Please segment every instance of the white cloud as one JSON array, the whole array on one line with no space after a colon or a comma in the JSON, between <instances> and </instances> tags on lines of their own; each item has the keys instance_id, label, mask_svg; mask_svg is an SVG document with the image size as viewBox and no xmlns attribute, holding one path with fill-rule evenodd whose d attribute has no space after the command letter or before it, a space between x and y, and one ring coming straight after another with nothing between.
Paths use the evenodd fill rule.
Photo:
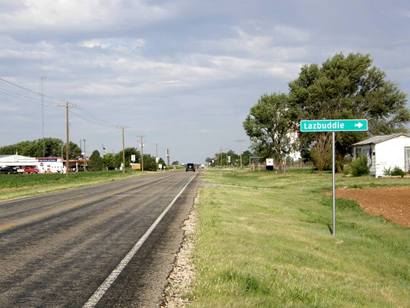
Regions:
<instances>
[{"instance_id":1,"label":"white cloud","mask_svg":"<svg viewBox=\"0 0 410 308\"><path fill-rule=\"evenodd\" d=\"M174 14L169 8L149 4L141 0L136 0L128 2L123 0L14 0L20 4L12 10L5 10L0 13L0 24L2 24L2 28L0 32L20 32L24 31L33 32L44 31L55 32L59 32L63 31L72 32L96 31L100 32L106 30L119 29L128 24L135 26L148 24L168 18Z\"/></svg>"},{"instance_id":2,"label":"white cloud","mask_svg":"<svg viewBox=\"0 0 410 308\"><path fill-rule=\"evenodd\" d=\"M109 50L117 52L128 52L137 51L137 50L145 47L145 40L141 38L135 39L112 38L110 39L95 39L85 40L80 43L80 46L87 48L94 49L94 48L98 49L102 49Z\"/></svg>"}]
</instances>

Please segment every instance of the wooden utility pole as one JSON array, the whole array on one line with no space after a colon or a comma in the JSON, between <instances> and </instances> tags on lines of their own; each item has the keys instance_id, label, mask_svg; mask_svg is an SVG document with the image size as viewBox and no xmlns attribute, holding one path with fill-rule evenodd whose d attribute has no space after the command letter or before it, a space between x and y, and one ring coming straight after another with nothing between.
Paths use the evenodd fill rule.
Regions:
<instances>
[{"instance_id":1,"label":"wooden utility pole","mask_svg":"<svg viewBox=\"0 0 410 308\"><path fill-rule=\"evenodd\" d=\"M65 111L66 129L66 174L67 176L70 170L69 161L69 152L70 148L69 143L69 104L67 101L65 104Z\"/></svg>"},{"instance_id":2,"label":"wooden utility pole","mask_svg":"<svg viewBox=\"0 0 410 308\"><path fill-rule=\"evenodd\" d=\"M42 143L42 156L45 157L46 155L45 133L45 129L44 108L44 85L43 85L45 77L42 76L41 79L41 120L41 125Z\"/></svg>"},{"instance_id":3,"label":"wooden utility pole","mask_svg":"<svg viewBox=\"0 0 410 308\"><path fill-rule=\"evenodd\" d=\"M124 127L121 127L122 131L122 154L123 162L123 166L122 170L124 174L125 172L125 131L124 133L125 129Z\"/></svg>"},{"instance_id":4,"label":"wooden utility pole","mask_svg":"<svg viewBox=\"0 0 410 308\"><path fill-rule=\"evenodd\" d=\"M144 169L144 149L143 136L140 136L141 148L141 170L143 173Z\"/></svg>"}]
</instances>

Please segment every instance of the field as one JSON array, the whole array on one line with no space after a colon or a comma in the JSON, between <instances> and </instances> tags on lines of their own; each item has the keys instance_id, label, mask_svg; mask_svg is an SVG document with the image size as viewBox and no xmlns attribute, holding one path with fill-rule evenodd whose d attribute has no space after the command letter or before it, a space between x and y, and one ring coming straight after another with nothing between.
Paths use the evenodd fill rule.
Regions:
<instances>
[{"instance_id":1,"label":"field","mask_svg":"<svg viewBox=\"0 0 410 308\"><path fill-rule=\"evenodd\" d=\"M41 193L75 187L88 184L94 184L118 179L135 175L135 173L129 173L123 174L122 172L114 171L107 171L105 172L88 172L72 173L67 176L63 174L12 174L10 175L0 174L0 200L4 200L19 197L29 196Z\"/></svg>"},{"instance_id":2,"label":"field","mask_svg":"<svg viewBox=\"0 0 410 308\"><path fill-rule=\"evenodd\" d=\"M198 233L194 261L197 271L196 281L192 291L187 297L191 299L194 307L350 307L364 306L369 307L408 307L410 303L410 229L391 223L384 219L367 214L353 201L337 200L337 238L330 236L329 225L331 221L331 174L318 174L297 169L284 175L262 172L209 170L205 173L203 186L200 192L198 208L199 220ZM410 186L410 179L377 179L370 177L351 178L338 175L337 180L338 187L351 188L361 188L391 186Z\"/></svg>"},{"instance_id":3,"label":"field","mask_svg":"<svg viewBox=\"0 0 410 308\"><path fill-rule=\"evenodd\" d=\"M344 199L356 201L364 211L372 215L381 216L392 222L405 226L410 227L410 186L405 187L386 187L359 189L343 189L337 190L337 196Z\"/></svg>"}]
</instances>

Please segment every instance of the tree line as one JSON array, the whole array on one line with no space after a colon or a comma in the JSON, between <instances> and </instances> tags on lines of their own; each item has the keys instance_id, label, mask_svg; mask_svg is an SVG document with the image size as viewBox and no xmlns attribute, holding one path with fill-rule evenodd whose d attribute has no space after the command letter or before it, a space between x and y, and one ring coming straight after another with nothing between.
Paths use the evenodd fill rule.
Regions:
<instances>
[{"instance_id":1,"label":"tree line","mask_svg":"<svg viewBox=\"0 0 410 308\"><path fill-rule=\"evenodd\" d=\"M36 157L65 157L66 153L65 143L61 139L55 138L43 138L34 140L19 142L15 144L0 147L0 155L11 155L18 154L23 156ZM89 158L88 166L88 170L92 171L109 170L119 169L123 161L123 154L122 150L117 153L105 153L102 156L98 150L94 150ZM125 157L125 167L130 168L131 159L132 155L135 155L137 164L141 162L141 154L136 148L130 147L124 149ZM144 154L144 170L151 171L157 170L156 158L148 154ZM70 141L69 152L69 159L79 159L83 158L80 147L76 144ZM159 162L164 166L166 165L164 160L160 157Z\"/></svg>"},{"instance_id":2,"label":"tree line","mask_svg":"<svg viewBox=\"0 0 410 308\"><path fill-rule=\"evenodd\" d=\"M66 145L61 139L55 138L42 138L34 140L18 142L18 143L1 147L0 148L0 155L9 155L18 154L23 156L36 157L65 157L66 153ZM69 146L69 159L76 159L81 156L81 148L76 144L70 141Z\"/></svg>"},{"instance_id":3,"label":"tree line","mask_svg":"<svg viewBox=\"0 0 410 308\"><path fill-rule=\"evenodd\" d=\"M300 151L303 161L312 161L317 168L321 170L330 168L331 160L331 133L319 133L299 134L299 122L303 119L356 119L363 118L369 120L369 131L365 133L336 133L336 151L338 167L342 168L344 159L348 154L352 155L352 144L373 135L381 135L407 131L406 125L410 120L410 111L406 104L406 95L393 83L386 79L386 74L374 65L369 55L351 53L346 56L342 54L337 54L320 65L312 64L303 66L297 78L289 83L289 93L275 93L263 95L251 109L243 124L244 128L252 143L252 149L261 158L273 157L279 169L293 151Z\"/></svg>"},{"instance_id":4,"label":"tree line","mask_svg":"<svg viewBox=\"0 0 410 308\"><path fill-rule=\"evenodd\" d=\"M98 150L94 150L91 155L89 159L88 168L93 171L108 170L112 170L119 169L123 162L123 152L122 150L115 154L113 153L107 153L101 156L100 152ZM132 147L124 148L125 158L125 168L130 168L132 155L135 155L135 163L141 163L141 153L136 148ZM143 154L143 160L144 170L149 171L156 171L158 167L155 157L149 154ZM165 167L166 165L164 160L161 157L158 162L158 163L163 165Z\"/></svg>"},{"instance_id":5,"label":"tree line","mask_svg":"<svg viewBox=\"0 0 410 308\"><path fill-rule=\"evenodd\" d=\"M221 151L217 153L215 153L213 157L209 157L205 159L209 166L218 167L227 166L240 167L242 160L242 166L249 166L251 159L253 155L249 150L247 150L239 154L232 150L227 150L229 151Z\"/></svg>"}]
</instances>

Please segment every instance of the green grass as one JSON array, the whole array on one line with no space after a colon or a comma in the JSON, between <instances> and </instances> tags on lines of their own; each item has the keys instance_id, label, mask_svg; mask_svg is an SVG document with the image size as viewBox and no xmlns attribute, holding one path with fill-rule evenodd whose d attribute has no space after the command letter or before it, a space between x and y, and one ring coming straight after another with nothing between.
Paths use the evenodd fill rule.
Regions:
<instances>
[{"instance_id":1,"label":"green grass","mask_svg":"<svg viewBox=\"0 0 410 308\"><path fill-rule=\"evenodd\" d=\"M128 172L124 174L118 171L104 171L102 172L89 172L71 173L67 176L64 174L14 174L9 175L1 174L0 177L0 200L10 199L20 197L29 196L41 193L64 189L76 187L89 184L93 184L115 180L131 176L135 176L135 173Z\"/></svg>"},{"instance_id":2,"label":"green grass","mask_svg":"<svg viewBox=\"0 0 410 308\"><path fill-rule=\"evenodd\" d=\"M331 190L331 174L318 174L307 171L294 170L283 176L265 172L246 172L211 170L204 174L204 187L200 190L198 236L194 259L197 272L196 282L192 293L187 295L193 300L192 307L358 307L410 307L410 229L392 224L381 218L367 215L353 201L337 200L337 238L332 238L327 225L331 222L331 198L324 193ZM410 185L410 179L376 179L371 177L349 178L338 175L337 182L339 187L364 187Z\"/></svg>"}]
</instances>

